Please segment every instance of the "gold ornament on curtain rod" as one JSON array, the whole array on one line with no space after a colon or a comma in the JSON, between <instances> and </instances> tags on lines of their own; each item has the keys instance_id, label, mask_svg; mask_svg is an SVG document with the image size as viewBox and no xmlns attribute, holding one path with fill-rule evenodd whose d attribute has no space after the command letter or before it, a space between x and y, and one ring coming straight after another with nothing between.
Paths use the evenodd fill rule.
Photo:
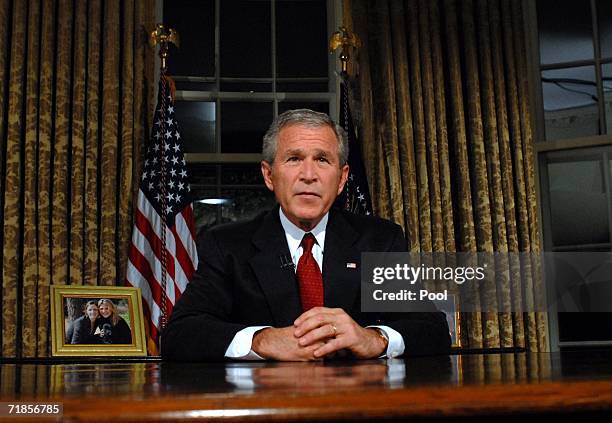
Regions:
<instances>
[{"instance_id":1,"label":"gold ornament on curtain rod","mask_svg":"<svg viewBox=\"0 0 612 423\"><path fill-rule=\"evenodd\" d=\"M329 43L329 50L331 54L341 47L341 49L339 58L342 64L342 72L347 73L348 62L350 58L349 49L352 48L357 48L361 47L361 42L355 33L351 32L344 26L340 26L338 31L334 32L330 38Z\"/></svg>"},{"instance_id":2,"label":"gold ornament on curtain rod","mask_svg":"<svg viewBox=\"0 0 612 423\"><path fill-rule=\"evenodd\" d=\"M161 67L163 74L167 69L168 43L173 43L178 48L180 44L179 33L173 28L166 28L163 24L159 23L151 33L149 43L153 49L158 43L160 46L159 55L161 59Z\"/></svg>"}]
</instances>

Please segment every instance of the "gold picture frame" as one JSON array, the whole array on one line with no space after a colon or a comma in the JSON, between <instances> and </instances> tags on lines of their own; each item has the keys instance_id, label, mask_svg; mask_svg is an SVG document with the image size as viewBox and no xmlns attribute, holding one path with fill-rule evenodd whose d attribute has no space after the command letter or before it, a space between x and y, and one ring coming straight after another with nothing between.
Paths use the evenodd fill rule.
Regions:
<instances>
[{"instance_id":1,"label":"gold picture frame","mask_svg":"<svg viewBox=\"0 0 612 423\"><path fill-rule=\"evenodd\" d=\"M140 288L131 287L51 285L51 326L52 356L147 356L145 335L143 311ZM107 317L103 316L101 310L106 314L111 313Z\"/></svg>"}]
</instances>

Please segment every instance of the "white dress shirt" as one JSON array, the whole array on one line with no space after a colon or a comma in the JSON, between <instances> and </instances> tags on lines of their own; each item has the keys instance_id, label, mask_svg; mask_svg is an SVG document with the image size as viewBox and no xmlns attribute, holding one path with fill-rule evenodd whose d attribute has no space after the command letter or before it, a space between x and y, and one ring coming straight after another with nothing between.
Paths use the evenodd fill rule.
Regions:
<instances>
[{"instance_id":1,"label":"white dress shirt","mask_svg":"<svg viewBox=\"0 0 612 423\"><path fill-rule=\"evenodd\" d=\"M244 360L262 360L263 358L251 350L253 336L256 332L269 326L252 326L237 332L225 353L225 357L230 358ZM293 262L296 267L304 249L301 246L301 242L306 232L295 225L285 216L281 208L279 208L279 212L281 224L285 232L290 254ZM368 327L381 329L388 338L388 346L386 352L381 357L393 358L403 354L405 347L404 341L400 333L388 326L380 325L373 325ZM318 224L310 231L317 241L313 246L312 253L320 269L323 270L323 256L325 241L325 236L329 213L326 213Z\"/></svg>"}]
</instances>

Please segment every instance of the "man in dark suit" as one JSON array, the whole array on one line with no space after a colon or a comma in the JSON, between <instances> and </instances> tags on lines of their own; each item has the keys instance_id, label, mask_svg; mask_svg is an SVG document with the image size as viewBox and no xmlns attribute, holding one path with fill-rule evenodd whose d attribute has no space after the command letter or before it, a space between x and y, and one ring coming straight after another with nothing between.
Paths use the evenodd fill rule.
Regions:
<instances>
[{"instance_id":1,"label":"man in dark suit","mask_svg":"<svg viewBox=\"0 0 612 423\"><path fill-rule=\"evenodd\" d=\"M432 306L430 313L363 313L360 309L360 261L362 252L406 251L406 244L401 227L383 219L360 216L331 208L337 195L342 191L348 175L348 146L341 129L325 114L301 109L283 113L273 123L264 138L262 172L267 187L274 192L280 206L249 221L219 226L205 233L198 244L200 265L193 280L175 306L167 328L162 335L162 354L166 359L189 361L224 359L314 360L341 354L361 358L392 357L409 353L418 354L447 352L451 341L445 317Z\"/></svg>"}]
</instances>

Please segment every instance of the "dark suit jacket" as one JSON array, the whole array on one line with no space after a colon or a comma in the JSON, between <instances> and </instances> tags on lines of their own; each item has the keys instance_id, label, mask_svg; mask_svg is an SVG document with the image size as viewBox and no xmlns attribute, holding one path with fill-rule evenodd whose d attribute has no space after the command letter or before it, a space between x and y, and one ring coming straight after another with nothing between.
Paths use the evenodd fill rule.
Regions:
<instances>
[{"instance_id":1,"label":"dark suit jacket","mask_svg":"<svg viewBox=\"0 0 612 423\"><path fill-rule=\"evenodd\" d=\"M278 206L276 208L249 221L218 226L205 233L198 242L199 266L195 276L175 306L167 327L161 337L162 355L166 359L186 361L221 360L237 332L249 326L266 325L277 327L289 327L302 312L298 284L293 266L282 266L282 262L291 261L285 234L280 222ZM348 212L331 209L326 232L323 263L324 303L326 307L342 308L361 326L376 324L386 325L398 331L403 337L406 347L405 354L426 354L447 352L450 345L448 325L443 313L435 311L433 304L431 313L362 313L360 309L360 265L362 252L406 251L406 244L401 227L380 218L359 216ZM357 269L347 268L349 262L357 263Z\"/></svg>"},{"instance_id":2,"label":"dark suit jacket","mask_svg":"<svg viewBox=\"0 0 612 423\"><path fill-rule=\"evenodd\" d=\"M88 316L84 315L74 320L72 324L72 329L68 331L72 333L71 338L69 342L71 344L96 344L100 343L100 339L98 336L94 335L91 329L91 322ZM94 324L94 329L96 327Z\"/></svg>"}]
</instances>

